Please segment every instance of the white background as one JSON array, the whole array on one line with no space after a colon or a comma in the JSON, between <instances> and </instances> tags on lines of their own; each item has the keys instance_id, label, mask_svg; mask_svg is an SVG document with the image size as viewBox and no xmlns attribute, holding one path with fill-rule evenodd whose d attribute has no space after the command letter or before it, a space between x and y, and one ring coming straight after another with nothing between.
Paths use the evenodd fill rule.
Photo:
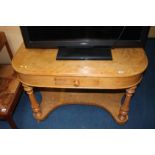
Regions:
<instances>
[{"instance_id":1,"label":"white background","mask_svg":"<svg viewBox=\"0 0 155 155\"><path fill-rule=\"evenodd\" d=\"M4 0L0 2L0 24L3 25L109 25L125 25L123 26L130 25L155 25L155 9L153 0L95 0Z\"/></svg>"}]
</instances>

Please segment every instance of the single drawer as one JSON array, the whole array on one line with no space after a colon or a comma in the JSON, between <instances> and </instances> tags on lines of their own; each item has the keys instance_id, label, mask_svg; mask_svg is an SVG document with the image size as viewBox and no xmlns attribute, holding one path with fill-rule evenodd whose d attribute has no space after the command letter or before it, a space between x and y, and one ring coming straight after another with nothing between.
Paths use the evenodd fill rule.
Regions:
<instances>
[{"instance_id":1,"label":"single drawer","mask_svg":"<svg viewBox=\"0 0 155 155\"><path fill-rule=\"evenodd\" d=\"M66 77L57 77L53 80L55 80L55 85L58 86L67 86L76 87L80 87L81 83L80 79L76 78Z\"/></svg>"},{"instance_id":2,"label":"single drawer","mask_svg":"<svg viewBox=\"0 0 155 155\"><path fill-rule=\"evenodd\" d=\"M82 77L55 77L55 86L57 87L61 87L65 86L63 87L74 88L96 88L100 87L100 78L96 78Z\"/></svg>"}]
</instances>

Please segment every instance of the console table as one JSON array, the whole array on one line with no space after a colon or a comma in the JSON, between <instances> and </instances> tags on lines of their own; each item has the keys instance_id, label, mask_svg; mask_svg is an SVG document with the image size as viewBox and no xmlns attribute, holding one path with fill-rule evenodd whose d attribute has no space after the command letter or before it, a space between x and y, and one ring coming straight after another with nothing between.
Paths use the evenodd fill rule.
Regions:
<instances>
[{"instance_id":1,"label":"console table","mask_svg":"<svg viewBox=\"0 0 155 155\"><path fill-rule=\"evenodd\" d=\"M131 98L134 93L137 86L140 82L142 78L142 74L147 67L148 61L144 51L142 48L120 48L112 49L112 54L113 60L108 61L98 60L56 60L57 49L28 49L22 44L13 59L12 63L13 69L17 72L19 80L22 82L24 89L27 93L29 97L33 113L34 118L39 121L45 119L51 111L60 106L66 104L83 104L94 105L102 107L108 111L112 116L117 123L121 124L125 123L128 119L129 106ZM33 87L39 87L41 91L42 97L41 103L38 103L33 92ZM118 91L120 90L124 90L124 92ZM122 95L124 97L122 100Z\"/></svg>"}]
</instances>

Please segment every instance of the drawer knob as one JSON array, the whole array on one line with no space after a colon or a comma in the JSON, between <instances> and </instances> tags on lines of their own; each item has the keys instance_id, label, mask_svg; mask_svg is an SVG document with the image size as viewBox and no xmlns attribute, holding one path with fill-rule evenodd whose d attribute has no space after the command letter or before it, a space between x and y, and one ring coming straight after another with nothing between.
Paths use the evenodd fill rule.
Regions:
<instances>
[{"instance_id":1,"label":"drawer knob","mask_svg":"<svg viewBox=\"0 0 155 155\"><path fill-rule=\"evenodd\" d=\"M74 86L78 87L80 84L79 80L75 80L74 82Z\"/></svg>"}]
</instances>

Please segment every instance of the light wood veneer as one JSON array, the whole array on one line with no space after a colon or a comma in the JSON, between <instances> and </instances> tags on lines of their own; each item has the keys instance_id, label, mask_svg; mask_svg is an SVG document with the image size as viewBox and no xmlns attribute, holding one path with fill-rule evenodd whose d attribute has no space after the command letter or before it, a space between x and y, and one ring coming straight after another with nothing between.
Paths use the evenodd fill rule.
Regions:
<instances>
[{"instance_id":1,"label":"light wood veneer","mask_svg":"<svg viewBox=\"0 0 155 155\"><path fill-rule=\"evenodd\" d=\"M57 49L28 49L21 45L14 58L12 62L12 66L17 73L20 81L22 82L25 90L28 94L30 99L33 112L34 116L37 120L43 120L52 110L61 105L68 104L72 104L76 103L96 105L104 108L111 113L114 119L120 124L125 123L128 119L129 104L131 99L132 94L135 92L136 87L140 82L142 78L143 73L147 67L148 61L144 51L142 48L122 48L112 49L112 55L113 59L112 61L94 60L56 60L56 56L58 51ZM56 88L61 88L65 89L65 90L56 93L60 95L53 94L55 93L48 90L42 94L43 98L41 104L38 103L33 93L33 87ZM114 89L126 89L126 96L124 101L122 104L120 103L121 97L120 93L114 95L110 95L109 97L105 97L107 93L98 95L96 91L100 89ZM91 89L95 91L90 100L90 92L88 96L87 89ZM66 89L66 88L71 90L73 89L77 90L77 92L73 94L72 92L66 94ZM55 102L51 101L50 97L53 96L60 98ZM85 90L85 92L79 93L78 90L81 89ZM76 98L80 98L81 100L77 102ZM112 99L113 97L118 99ZM118 103L113 103L116 101ZM102 102L104 99L104 103Z\"/></svg>"}]
</instances>

